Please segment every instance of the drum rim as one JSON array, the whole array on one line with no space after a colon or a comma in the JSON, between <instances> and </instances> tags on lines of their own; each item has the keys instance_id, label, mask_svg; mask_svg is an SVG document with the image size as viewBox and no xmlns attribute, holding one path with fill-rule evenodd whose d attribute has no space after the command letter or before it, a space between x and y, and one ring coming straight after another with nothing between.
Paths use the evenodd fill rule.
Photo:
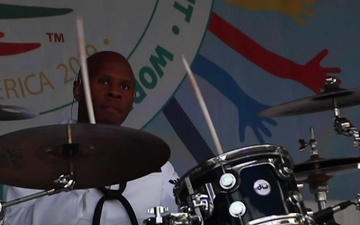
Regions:
<instances>
[{"instance_id":1,"label":"drum rim","mask_svg":"<svg viewBox=\"0 0 360 225\"><path fill-rule=\"evenodd\" d=\"M176 190L180 188L184 185L184 181L188 176L191 180L195 175L195 179L199 177L201 172L207 169L213 170L220 167L219 158L225 161L226 163L226 159L232 161L236 159L240 160L246 158L251 159L252 157L256 157L262 155L273 156L277 156L281 155L288 159L293 165L293 160L290 155L286 148L280 145L268 144L262 144L258 145L251 145L233 149L223 153L215 156L205 161L198 164L191 169L182 176L179 179L174 188ZM251 152L252 154L248 154L250 153L251 150L258 150L255 152Z\"/></svg>"}]
</instances>

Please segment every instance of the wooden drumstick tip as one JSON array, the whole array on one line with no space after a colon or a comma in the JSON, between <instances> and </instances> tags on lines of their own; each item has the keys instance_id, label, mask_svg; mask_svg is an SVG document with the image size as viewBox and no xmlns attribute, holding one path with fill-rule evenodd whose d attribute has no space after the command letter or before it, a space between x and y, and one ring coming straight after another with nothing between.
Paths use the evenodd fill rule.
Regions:
<instances>
[{"instance_id":1,"label":"wooden drumstick tip","mask_svg":"<svg viewBox=\"0 0 360 225\"><path fill-rule=\"evenodd\" d=\"M195 77L192 72L190 67L184 55L185 54L181 54L181 57L186 70L189 76L192 85L199 103L200 107L202 111L208 126L217 151L219 155L223 153L218 136L217 135L215 128L213 124L209 113L207 109L206 105L199 88L196 81Z\"/></svg>"},{"instance_id":2,"label":"wooden drumstick tip","mask_svg":"<svg viewBox=\"0 0 360 225\"><path fill-rule=\"evenodd\" d=\"M91 124L96 124L94 112L91 95L89 78L88 74L88 70L86 58L85 41L85 35L83 23L82 16L77 16L77 31L78 43L80 58L80 62L82 73L81 72L82 77L82 81L84 86L85 98L88 111L89 120Z\"/></svg>"}]
</instances>

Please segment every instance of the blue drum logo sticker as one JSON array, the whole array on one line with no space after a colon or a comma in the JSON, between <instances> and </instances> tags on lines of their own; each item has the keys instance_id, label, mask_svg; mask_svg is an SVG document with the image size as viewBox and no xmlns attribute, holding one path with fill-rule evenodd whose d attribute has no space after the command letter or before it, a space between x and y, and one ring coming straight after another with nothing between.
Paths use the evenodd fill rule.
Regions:
<instances>
[{"instance_id":1,"label":"blue drum logo sticker","mask_svg":"<svg viewBox=\"0 0 360 225\"><path fill-rule=\"evenodd\" d=\"M253 186L254 189L257 194L264 196L268 195L271 191L271 187L269 183L266 180L260 179L256 181Z\"/></svg>"}]
</instances>

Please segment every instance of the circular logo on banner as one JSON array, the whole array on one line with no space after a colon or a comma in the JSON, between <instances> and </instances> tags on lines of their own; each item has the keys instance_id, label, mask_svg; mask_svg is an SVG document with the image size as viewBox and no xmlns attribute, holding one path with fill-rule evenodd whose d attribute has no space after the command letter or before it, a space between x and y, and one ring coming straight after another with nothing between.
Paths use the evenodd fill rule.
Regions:
<instances>
[{"instance_id":1,"label":"circular logo on banner","mask_svg":"<svg viewBox=\"0 0 360 225\"><path fill-rule=\"evenodd\" d=\"M253 186L254 189L257 194L264 196L268 195L271 191L271 187L269 183L266 180L260 179L256 181Z\"/></svg>"},{"instance_id":2,"label":"circular logo on banner","mask_svg":"<svg viewBox=\"0 0 360 225\"><path fill-rule=\"evenodd\" d=\"M190 64L193 61L205 34L212 7L212 1L207 0L171 1L146 1L142 0L122 1L111 0L107 1L88 0L85 5L80 2L47 2L36 0L24 5L23 1L10 0L6 3L1 3L0 7L14 13L1 16L0 41L0 53L2 57L0 77L0 100L2 104L15 105L30 108L37 111L42 115L52 114L54 116L43 116L44 120L53 120L57 122L66 118L57 118L57 112L66 109L70 118L69 106L72 102L72 85L80 67L76 22L78 15L83 18L87 56L101 50L113 50L121 53L126 56L134 69L137 85L135 102L134 107L124 125L136 128L141 128L155 116L176 90L185 76L186 72L181 60L181 55L184 54Z\"/></svg>"}]
</instances>

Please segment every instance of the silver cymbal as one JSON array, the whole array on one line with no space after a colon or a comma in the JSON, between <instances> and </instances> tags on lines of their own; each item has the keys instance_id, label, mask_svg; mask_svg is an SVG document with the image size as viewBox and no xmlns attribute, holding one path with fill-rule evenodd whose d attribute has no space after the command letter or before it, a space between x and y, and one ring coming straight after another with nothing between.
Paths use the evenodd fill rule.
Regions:
<instances>
[{"instance_id":1,"label":"silver cymbal","mask_svg":"<svg viewBox=\"0 0 360 225\"><path fill-rule=\"evenodd\" d=\"M74 189L79 189L105 186L135 179L153 172L159 172L160 168L170 158L170 150L167 144L158 137L142 131L130 128L98 124L69 124L67 125L56 125L37 127L14 132L0 136L0 183L13 186L37 189L51 189L56 187L54 182L59 176L74 172L75 176L75 182Z\"/></svg>"}]
</instances>

